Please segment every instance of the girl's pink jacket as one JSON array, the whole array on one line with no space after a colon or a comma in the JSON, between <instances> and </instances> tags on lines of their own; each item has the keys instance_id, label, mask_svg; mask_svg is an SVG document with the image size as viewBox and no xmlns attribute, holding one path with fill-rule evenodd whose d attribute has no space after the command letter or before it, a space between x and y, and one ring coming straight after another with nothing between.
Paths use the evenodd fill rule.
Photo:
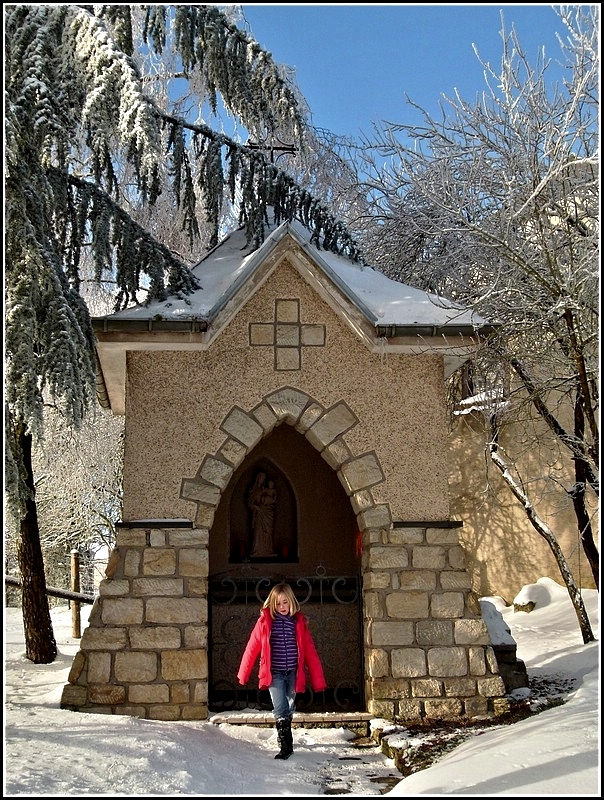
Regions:
<instances>
[{"instance_id":1,"label":"girl's pink jacket","mask_svg":"<svg viewBox=\"0 0 604 800\"><path fill-rule=\"evenodd\" d=\"M260 656L259 671L259 689L267 689L272 681L271 664L270 634L272 626L272 619L268 608L263 608L251 634L245 649L237 675L238 680L241 685L245 685L249 679L258 656ZM306 680L305 665L308 669L311 685L314 691L322 691L327 687L322 666L305 617L300 611L293 616L296 622L296 636L298 652L298 664L295 689L297 693L305 692Z\"/></svg>"}]
</instances>

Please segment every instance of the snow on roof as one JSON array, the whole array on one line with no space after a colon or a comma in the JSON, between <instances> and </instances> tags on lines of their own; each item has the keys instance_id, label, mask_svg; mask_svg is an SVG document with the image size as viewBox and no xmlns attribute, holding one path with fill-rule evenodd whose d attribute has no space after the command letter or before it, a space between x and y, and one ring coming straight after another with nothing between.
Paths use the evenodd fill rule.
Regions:
<instances>
[{"instance_id":1,"label":"snow on roof","mask_svg":"<svg viewBox=\"0 0 604 800\"><path fill-rule=\"evenodd\" d=\"M348 258L317 247L311 243L311 234L300 222L292 221L269 227L270 233L259 248L251 252L246 244L245 231L241 228L231 233L192 269L202 287L183 299L173 296L163 301L154 301L146 306L134 306L110 315L113 320L160 319L175 321L210 321L286 235L290 235L374 326L465 326L482 327L487 321L470 310L457 306L448 300L390 279L375 268L357 263Z\"/></svg>"}]
</instances>

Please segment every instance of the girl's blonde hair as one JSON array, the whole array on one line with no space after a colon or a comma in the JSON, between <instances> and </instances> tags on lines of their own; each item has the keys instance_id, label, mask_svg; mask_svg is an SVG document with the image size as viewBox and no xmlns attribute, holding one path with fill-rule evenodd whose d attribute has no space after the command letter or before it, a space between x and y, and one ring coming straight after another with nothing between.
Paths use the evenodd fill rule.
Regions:
<instances>
[{"instance_id":1,"label":"girl's blonde hair","mask_svg":"<svg viewBox=\"0 0 604 800\"><path fill-rule=\"evenodd\" d=\"M276 609L279 595L285 595L290 607L290 616L292 616L300 610L300 605L296 598L290 585L286 583L279 583L272 588L262 607L264 608L268 608L271 616L274 620L277 612Z\"/></svg>"}]
</instances>

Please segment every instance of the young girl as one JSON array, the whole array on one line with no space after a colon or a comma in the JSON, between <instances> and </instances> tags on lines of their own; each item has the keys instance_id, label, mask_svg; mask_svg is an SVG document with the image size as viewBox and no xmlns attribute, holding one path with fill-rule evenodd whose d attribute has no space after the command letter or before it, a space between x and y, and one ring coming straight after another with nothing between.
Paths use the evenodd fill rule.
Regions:
<instances>
[{"instance_id":1,"label":"young girl","mask_svg":"<svg viewBox=\"0 0 604 800\"><path fill-rule=\"evenodd\" d=\"M300 611L300 606L289 584L281 583L272 588L260 611L260 616L253 629L243 655L237 676L240 684L245 685L249 679L256 660L260 655L259 674L259 688L269 690L273 707L280 749L275 758L287 760L293 752L293 740L291 726L295 705L296 692L304 692L306 685L305 667L308 667L312 688L316 691L323 691L326 687L322 666L305 617Z\"/></svg>"}]
</instances>

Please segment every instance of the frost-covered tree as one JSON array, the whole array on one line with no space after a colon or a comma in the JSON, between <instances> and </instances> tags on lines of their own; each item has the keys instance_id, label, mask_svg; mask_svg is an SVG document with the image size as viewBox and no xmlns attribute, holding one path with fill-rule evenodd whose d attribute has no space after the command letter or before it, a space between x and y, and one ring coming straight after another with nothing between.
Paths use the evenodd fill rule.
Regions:
<instances>
[{"instance_id":1,"label":"frost-covered tree","mask_svg":"<svg viewBox=\"0 0 604 800\"><path fill-rule=\"evenodd\" d=\"M238 223L245 225L250 245L262 242L271 205L277 221L297 217L310 228L317 245L359 258L358 247L326 207L273 162L264 148L255 148L211 125L221 108L253 142L278 137L304 150L306 121L297 94L268 54L215 5L159 6L46 4L5 6L5 489L9 511L14 515L19 532L17 554L23 585L22 601L27 657L36 663L53 662L57 652L46 598L31 446L43 433L44 406L50 404L77 430L95 399L95 350L89 310L82 296L82 266L92 264L94 283L115 287L115 308L176 293L185 298L197 286L186 262L169 247L176 234L159 220L174 219L191 247L198 241L200 250L217 242L225 208L232 203ZM171 83L169 92L157 89L165 78Z\"/></svg>"},{"instance_id":2,"label":"frost-covered tree","mask_svg":"<svg viewBox=\"0 0 604 800\"><path fill-rule=\"evenodd\" d=\"M70 578L70 554L74 549L80 552L82 590L91 594L93 587L93 555L108 553L116 541L116 523L121 519L122 497L123 418L115 416L98 406L93 408L76 432L51 407L45 411L44 440L33 442L32 459L36 483L36 505L46 580L54 587L68 589ZM8 515L5 521L5 570L8 575L18 575L17 548L19 538L14 519Z\"/></svg>"},{"instance_id":3,"label":"frost-covered tree","mask_svg":"<svg viewBox=\"0 0 604 800\"><path fill-rule=\"evenodd\" d=\"M391 276L469 305L498 326L487 347L476 357L474 393L484 392L481 403L490 416L485 446L489 459L525 510L531 525L550 545L574 604L585 642L594 639L577 586L552 532L540 516L532 489L545 481L550 495L557 492L559 506L573 504L580 542L599 587L599 556L593 529L599 494L599 31L599 6L560 6L556 9L567 35L559 37L564 75L558 84L550 80L550 65L542 51L533 67L513 29L507 32L502 21L503 54L499 70L482 60L488 89L472 103L458 95L442 99L440 116L435 119L422 109L423 125L385 125L366 138L361 168L369 178L360 188L374 205L362 241L369 260ZM546 475L530 473L518 450L505 453L500 435L507 423L527 422L521 446L524 454L540 452L540 437L548 436L560 455ZM510 388L504 406L496 390Z\"/></svg>"}]
</instances>

